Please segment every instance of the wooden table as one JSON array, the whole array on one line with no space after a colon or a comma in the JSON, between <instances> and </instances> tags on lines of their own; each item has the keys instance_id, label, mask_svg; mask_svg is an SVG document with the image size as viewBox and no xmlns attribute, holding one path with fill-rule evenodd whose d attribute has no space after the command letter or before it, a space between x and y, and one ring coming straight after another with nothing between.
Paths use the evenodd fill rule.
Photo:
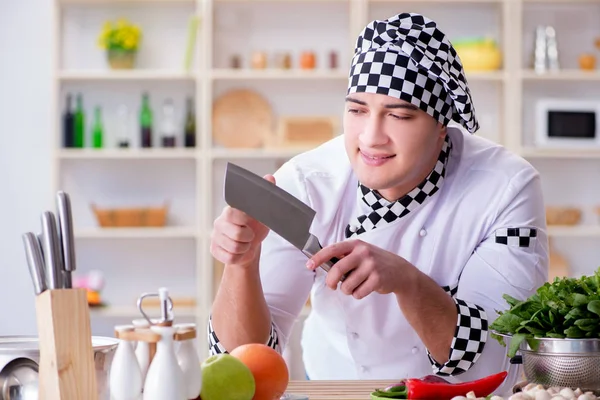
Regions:
<instances>
[{"instance_id":1,"label":"wooden table","mask_svg":"<svg viewBox=\"0 0 600 400\"><path fill-rule=\"evenodd\" d=\"M292 394L307 395L310 400L370 400L370 393L378 388L383 388L397 382L388 380L362 380L358 381L346 380L333 381L321 380L312 380L310 381L290 381L286 392Z\"/></svg>"}]
</instances>

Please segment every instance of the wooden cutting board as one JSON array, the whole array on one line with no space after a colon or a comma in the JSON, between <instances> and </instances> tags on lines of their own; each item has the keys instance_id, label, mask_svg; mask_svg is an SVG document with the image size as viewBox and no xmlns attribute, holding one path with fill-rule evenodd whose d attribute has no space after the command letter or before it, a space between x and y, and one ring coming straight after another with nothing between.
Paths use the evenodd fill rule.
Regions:
<instances>
[{"instance_id":1,"label":"wooden cutting board","mask_svg":"<svg viewBox=\"0 0 600 400\"><path fill-rule=\"evenodd\" d=\"M311 381L290 381L286 392L292 394L305 395L309 396L309 400L370 400L370 393L379 388L383 388L398 382L387 380L366 380L352 381L342 380L338 381L316 380Z\"/></svg>"}]
</instances>

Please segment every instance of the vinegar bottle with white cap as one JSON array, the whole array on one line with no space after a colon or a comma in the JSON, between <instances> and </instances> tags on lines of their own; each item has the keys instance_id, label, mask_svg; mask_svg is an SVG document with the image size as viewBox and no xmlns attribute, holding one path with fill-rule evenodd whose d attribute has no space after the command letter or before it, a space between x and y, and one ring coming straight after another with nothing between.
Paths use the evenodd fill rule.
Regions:
<instances>
[{"instance_id":1,"label":"vinegar bottle with white cap","mask_svg":"<svg viewBox=\"0 0 600 400\"><path fill-rule=\"evenodd\" d=\"M111 400L140 400L143 384L142 375L133 349L130 342L121 338L111 365L109 386L110 388ZM114 328L119 333L129 332L134 330L133 325L119 325Z\"/></svg>"},{"instance_id":2,"label":"vinegar bottle with white cap","mask_svg":"<svg viewBox=\"0 0 600 400\"><path fill-rule=\"evenodd\" d=\"M144 381L150 364L150 346L148 342L142 341L138 341L137 345L135 349L135 354L137 361L139 365L142 376L142 381ZM146 319L136 319L132 321L133 324L136 329L143 329L151 327L149 323Z\"/></svg>"}]
</instances>

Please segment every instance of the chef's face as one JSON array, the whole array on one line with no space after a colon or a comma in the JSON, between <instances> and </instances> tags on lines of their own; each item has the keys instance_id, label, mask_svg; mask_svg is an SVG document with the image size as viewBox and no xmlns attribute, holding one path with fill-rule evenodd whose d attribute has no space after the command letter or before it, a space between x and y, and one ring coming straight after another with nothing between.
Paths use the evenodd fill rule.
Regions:
<instances>
[{"instance_id":1,"label":"chef's face","mask_svg":"<svg viewBox=\"0 0 600 400\"><path fill-rule=\"evenodd\" d=\"M383 94L365 93L353 93L347 96L343 120L344 128L345 144L349 159L360 182L370 188L378 191L384 198L393 201L407 193L420 183L434 167L444 142L446 129L432 117L412 104Z\"/></svg>"}]
</instances>

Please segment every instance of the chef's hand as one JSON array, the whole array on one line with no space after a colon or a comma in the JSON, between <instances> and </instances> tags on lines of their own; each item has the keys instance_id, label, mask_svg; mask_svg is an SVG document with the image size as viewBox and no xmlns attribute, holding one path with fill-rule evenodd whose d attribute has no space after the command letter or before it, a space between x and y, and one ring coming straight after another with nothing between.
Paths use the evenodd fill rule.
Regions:
<instances>
[{"instance_id":1,"label":"chef's hand","mask_svg":"<svg viewBox=\"0 0 600 400\"><path fill-rule=\"evenodd\" d=\"M226 206L219 217L214 222L211 237L211 253L213 257L226 265L235 264L245 266L251 265L257 261L260 254L260 245L269 232L269 228L243 212L230 206ZM267 175L263 178L274 184L276 179L271 175Z\"/></svg>"},{"instance_id":2,"label":"chef's hand","mask_svg":"<svg viewBox=\"0 0 600 400\"><path fill-rule=\"evenodd\" d=\"M351 295L357 299L361 299L373 292L384 294L399 292L404 276L414 268L410 263L396 254L389 252L371 244L358 240L349 240L333 244L325 247L308 260L307 268L314 270L327 261L334 257L340 259L330 270L326 275L326 285L335 291L343 275L347 275L340 288L344 294Z\"/></svg>"}]
</instances>

